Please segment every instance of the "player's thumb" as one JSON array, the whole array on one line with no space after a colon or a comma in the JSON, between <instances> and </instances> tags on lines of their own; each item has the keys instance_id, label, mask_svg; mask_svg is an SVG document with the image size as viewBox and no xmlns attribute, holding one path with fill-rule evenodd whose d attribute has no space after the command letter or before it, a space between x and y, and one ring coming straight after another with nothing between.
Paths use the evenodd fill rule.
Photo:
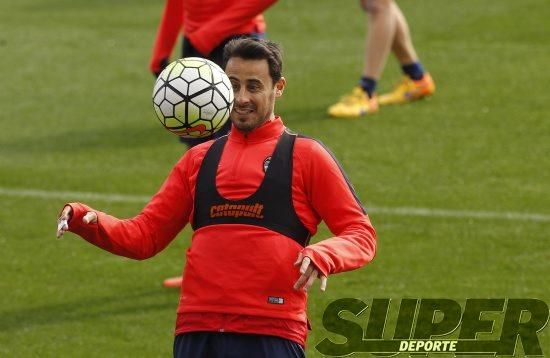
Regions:
<instances>
[{"instance_id":1,"label":"player's thumb","mask_svg":"<svg viewBox=\"0 0 550 358\"><path fill-rule=\"evenodd\" d=\"M82 220L85 224L96 223L97 223L97 214L94 212L87 212L84 216Z\"/></svg>"},{"instance_id":2,"label":"player's thumb","mask_svg":"<svg viewBox=\"0 0 550 358\"><path fill-rule=\"evenodd\" d=\"M302 262L303 258L303 254L300 252L298 255L297 259L294 263L294 266L300 266Z\"/></svg>"}]
</instances>

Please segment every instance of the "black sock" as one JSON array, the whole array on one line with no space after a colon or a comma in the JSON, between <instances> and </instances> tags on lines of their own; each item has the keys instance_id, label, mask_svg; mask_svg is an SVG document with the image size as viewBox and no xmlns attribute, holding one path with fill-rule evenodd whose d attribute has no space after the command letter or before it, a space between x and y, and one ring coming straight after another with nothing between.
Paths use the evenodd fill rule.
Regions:
<instances>
[{"instance_id":1,"label":"black sock","mask_svg":"<svg viewBox=\"0 0 550 358\"><path fill-rule=\"evenodd\" d=\"M410 64L406 64L401 66L404 73L414 80L419 80L423 78L424 74L424 70L420 62L418 61Z\"/></svg>"},{"instance_id":2,"label":"black sock","mask_svg":"<svg viewBox=\"0 0 550 358\"><path fill-rule=\"evenodd\" d=\"M376 90L377 82L374 78L363 76L360 80L359 84L367 94L370 98L372 98L375 91Z\"/></svg>"}]
</instances>

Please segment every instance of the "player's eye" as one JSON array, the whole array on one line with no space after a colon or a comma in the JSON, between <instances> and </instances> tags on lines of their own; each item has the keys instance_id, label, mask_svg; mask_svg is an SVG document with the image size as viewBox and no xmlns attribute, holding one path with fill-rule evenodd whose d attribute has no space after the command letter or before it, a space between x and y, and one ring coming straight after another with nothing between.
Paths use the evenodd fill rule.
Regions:
<instances>
[{"instance_id":1,"label":"player's eye","mask_svg":"<svg viewBox=\"0 0 550 358\"><path fill-rule=\"evenodd\" d=\"M254 83L255 84L249 84L247 87L247 89L251 92L256 92L260 90L261 88L262 87L258 84Z\"/></svg>"}]
</instances>

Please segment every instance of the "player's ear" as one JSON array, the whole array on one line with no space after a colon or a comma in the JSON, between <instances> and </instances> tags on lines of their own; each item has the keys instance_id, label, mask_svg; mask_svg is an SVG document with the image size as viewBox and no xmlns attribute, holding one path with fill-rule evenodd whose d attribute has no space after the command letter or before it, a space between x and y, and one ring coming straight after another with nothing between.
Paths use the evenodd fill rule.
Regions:
<instances>
[{"instance_id":1,"label":"player's ear","mask_svg":"<svg viewBox=\"0 0 550 358\"><path fill-rule=\"evenodd\" d=\"M281 77L275 84L275 96L277 97L281 97L283 93L284 89L286 85L286 79L283 77Z\"/></svg>"}]
</instances>

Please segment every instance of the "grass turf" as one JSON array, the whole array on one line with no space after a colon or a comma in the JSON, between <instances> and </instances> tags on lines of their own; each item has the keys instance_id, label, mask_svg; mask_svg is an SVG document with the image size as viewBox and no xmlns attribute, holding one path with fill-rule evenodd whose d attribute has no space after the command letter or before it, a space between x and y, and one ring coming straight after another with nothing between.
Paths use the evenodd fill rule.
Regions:
<instances>
[{"instance_id":1,"label":"grass turf","mask_svg":"<svg viewBox=\"0 0 550 358\"><path fill-rule=\"evenodd\" d=\"M280 1L268 11L269 37L282 43L286 52L285 73L289 84L277 110L292 129L320 139L334 151L350 176L365 206L411 207L550 214L549 177L550 128L546 88L550 80L546 67L550 53L550 34L545 23L550 11L544 0L458 1L399 1L409 21L418 53L439 87L435 97L409 106L385 108L377 115L355 121L332 121L325 116L326 107L354 85L361 69L365 20L356 3ZM81 191L143 195L153 194L185 149L156 122L150 101L153 79L146 67L163 1L41 1L21 0L14 4L0 3L0 79L0 188ZM66 198L46 199L0 195L0 243L2 250L0 290L0 357L170 356L178 293L160 288L162 278L180 273L190 232L187 228L165 251L149 261L136 262L106 254L72 235L61 241L54 240L55 217ZM314 346L327 335L321 324L322 311L331 300L343 297L446 297L460 299L471 297L533 297L549 301L550 274L549 223L514 220L419 217L371 213L379 235L379 250L375 262L361 270L331 277L325 295L314 290L308 304L314 329L309 338L308 356L318 356ZM139 212L141 204L90 200L90 205L123 218ZM398 65L391 59L381 81L381 90L389 89L399 77ZM550 354L550 335L547 328L539 337L546 354ZM315 240L330 236L322 227Z\"/></svg>"}]
</instances>

